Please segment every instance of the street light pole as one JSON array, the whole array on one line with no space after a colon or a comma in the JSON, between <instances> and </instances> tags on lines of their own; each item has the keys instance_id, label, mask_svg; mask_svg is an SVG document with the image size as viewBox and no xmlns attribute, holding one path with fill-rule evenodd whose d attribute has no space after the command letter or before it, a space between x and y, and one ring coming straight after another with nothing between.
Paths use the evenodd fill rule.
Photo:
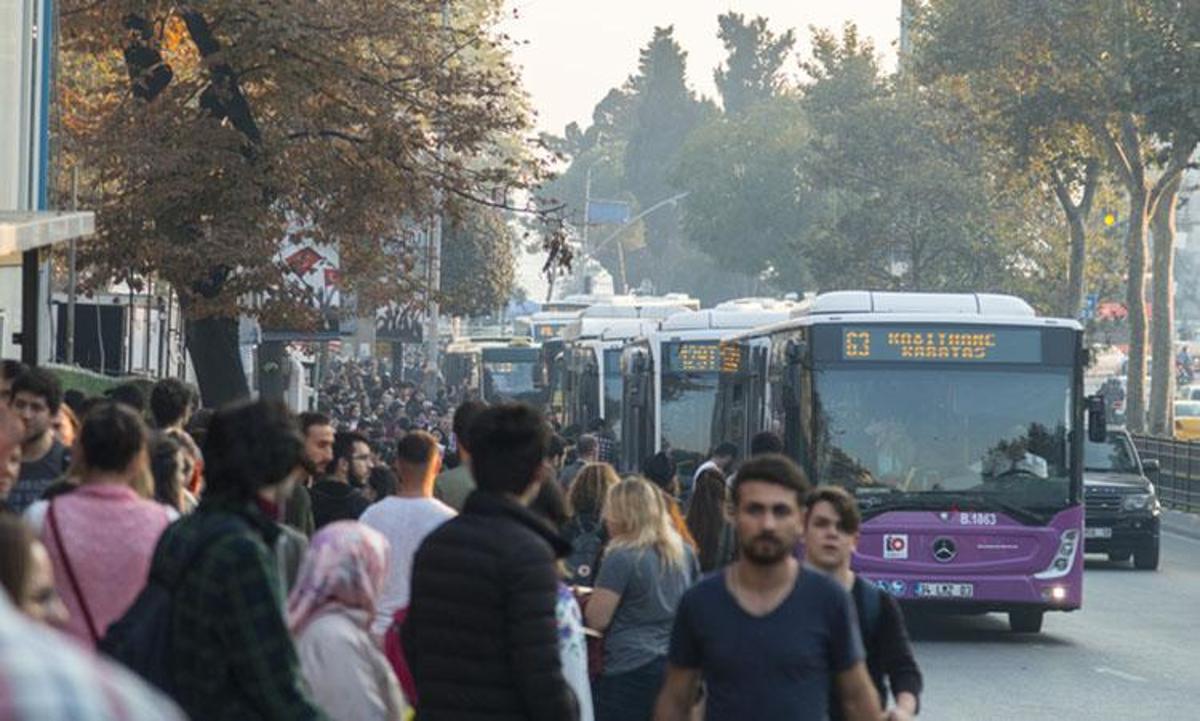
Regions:
<instances>
[{"instance_id":1,"label":"street light pole","mask_svg":"<svg viewBox=\"0 0 1200 721\"><path fill-rule=\"evenodd\" d=\"M75 362L75 340L77 293L77 240L73 237L69 240L68 257L68 296L66 318L65 343L65 361L67 366L73 366ZM72 211L78 211L78 165L72 168Z\"/></svg>"},{"instance_id":2,"label":"street light pole","mask_svg":"<svg viewBox=\"0 0 1200 721\"><path fill-rule=\"evenodd\" d=\"M672 205L685 198L691 193L684 192L659 202L625 222L599 243L593 251L588 253L585 248L584 253L585 257L592 257L639 220L664 207Z\"/></svg>"},{"instance_id":3,"label":"street light pole","mask_svg":"<svg viewBox=\"0 0 1200 721\"><path fill-rule=\"evenodd\" d=\"M435 189L435 201L436 209L432 224L429 242L429 285L428 324L426 342L426 361L436 371L439 361L439 337L440 309L437 297L440 292L440 259L443 236L444 192L438 185ZM443 38L447 35L450 28L450 7L449 0L442 0L442 22ZM436 159L440 174L444 160L445 153L441 135L439 135L436 155ZM441 115L441 100L439 99L438 115Z\"/></svg>"}]
</instances>

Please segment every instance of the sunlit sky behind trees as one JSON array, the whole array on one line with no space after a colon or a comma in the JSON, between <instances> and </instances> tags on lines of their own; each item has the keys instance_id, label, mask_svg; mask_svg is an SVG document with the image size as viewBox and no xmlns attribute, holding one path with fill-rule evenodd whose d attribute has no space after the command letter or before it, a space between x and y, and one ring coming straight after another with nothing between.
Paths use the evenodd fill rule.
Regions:
<instances>
[{"instance_id":1,"label":"sunlit sky behind trees","mask_svg":"<svg viewBox=\"0 0 1200 721\"><path fill-rule=\"evenodd\" d=\"M873 39L887 69L893 67L899 31L900 0L841 0L832 3L813 0L521 0L509 0L510 17L503 29L519 42L515 58L523 68L524 82L539 113L539 129L560 134L567 123L574 121L586 125L593 108L609 89L620 85L636 68L638 50L648 42L655 26L675 25L675 37L688 53L688 77L691 85L700 95L714 96L713 70L726 56L717 35L717 15L733 10L751 16L769 17L773 29L782 32L793 27L797 32L799 53L808 53L808 25L838 29L846 22L856 23L862 35Z\"/></svg>"},{"instance_id":2,"label":"sunlit sky behind trees","mask_svg":"<svg viewBox=\"0 0 1200 721\"><path fill-rule=\"evenodd\" d=\"M848 21L857 24L860 34L873 40L884 68L893 69L899 34L900 0L842 0L833 3L810 0L595 0L510 0L508 19L501 29L515 38L515 60L521 67L525 86L538 113L538 130L559 134L570 121L587 126L594 106L610 89L621 85L636 69L639 50L649 41L655 26L674 25L676 39L688 53L688 81L700 95L715 97L713 72L726 56L717 34L717 17L731 9L746 15L768 17L775 31L797 30L797 57L809 53L809 25L839 29ZM541 272L541 256L520 256L517 282L535 297L544 297L546 281ZM790 64L791 71L798 72L798 61Z\"/></svg>"}]
</instances>

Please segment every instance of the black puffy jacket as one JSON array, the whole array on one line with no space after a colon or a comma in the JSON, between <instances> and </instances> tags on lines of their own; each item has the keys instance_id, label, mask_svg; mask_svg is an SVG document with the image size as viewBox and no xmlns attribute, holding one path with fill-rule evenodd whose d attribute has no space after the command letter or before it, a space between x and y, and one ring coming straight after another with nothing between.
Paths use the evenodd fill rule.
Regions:
<instances>
[{"instance_id":1,"label":"black puffy jacket","mask_svg":"<svg viewBox=\"0 0 1200 721\"><path fill-rule=\"evenodd\" d=\"M415 557L409 611L403 630L404 649L418 689L417 712L419 721L573 721L578 718L578 703L562 675L555 612L559 579L555 559L568 553L570 546L536 516L514 499L477 489L468 498L460 515L439 527L424 540Z\"/></svg>"}]
</instances>

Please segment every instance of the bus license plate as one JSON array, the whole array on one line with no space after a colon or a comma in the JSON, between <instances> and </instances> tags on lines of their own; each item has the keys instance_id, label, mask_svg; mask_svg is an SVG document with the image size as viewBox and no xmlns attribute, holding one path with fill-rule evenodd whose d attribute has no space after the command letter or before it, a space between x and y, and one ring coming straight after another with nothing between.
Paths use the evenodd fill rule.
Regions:
<instances>
[{"instance_id":1,"label":"bus license plate","mask_svg":"<svg viewBox=\"0 0 1200 721\"><path fill-rule=\"evenodd\" d=\"M920 583L916 585L915 592L918 597L931 598L972 598L974 590L973 584L965 583Z\"/></svg>"},{"instance_id":2,"label":"bus license plate","mask_svg":"<svg viewBox=\"0 0 1200 721\"><path fill-rule=\"evenodd\" d=\"M1084 535L1085 539L1091 538L1104 539L1108 539L1112 537L1112 528L1106 527L1087 527Z\"/></svg>"}]
</instances>

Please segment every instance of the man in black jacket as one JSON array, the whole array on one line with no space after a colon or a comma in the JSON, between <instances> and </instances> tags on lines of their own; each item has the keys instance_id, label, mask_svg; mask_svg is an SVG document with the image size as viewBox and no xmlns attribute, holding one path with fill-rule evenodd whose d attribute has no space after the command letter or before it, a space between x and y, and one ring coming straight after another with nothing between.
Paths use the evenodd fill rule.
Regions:
<instances>
[{"instance_id":1,"label":"man in black jacket","mask_svg":"<svg viewBox=\"0 0 1200 721\"><path fill-rule=\"evenodd\" d=\"M314 527L319 529L335 521L344 520L357 520L370 504L359 488L364 485L369 474L372 457L368 439L358 432L338 432L335 436L333 448L333 459L329 467L330 473L314 483L310 491Z\"/></svg>"},{"instance_id":2,"label":"man in black jacket","mask_svg":"<svg viewBox=\"0 0 1200 721\"><path fill-rule=\"evenodd\" d=\"M468 497L461 514L442 525L427 537L415 556L409 611L403 630L404 649L417 686L420 721L572 721L578 718L578 703L563 676L557 640L555 610L559 580L555 559L565 556L570 546L526 507L544 479L549 430L540 414L528 406L511 404L491 407L478 416L468 432L472 472L478 488Z\"/></svg>"},{"instance_id":3,"label":"man in black jacket","mask_svg":"<svg viewBox=\"0 0 1200 721\"><path fill-rule=\"evenodd\" d=\"M861 518L855 499L841 487L822 486L811 492L806 501L805 550L807 563L829 574L850 592L855 602L869 673L879 693L883 707L887 709L889 683L896 705L887 712L887 721L910 721L918 712L923 679L915 659L901 610L896 600L853 572L850 567L851 555L858 543ZM831 721L840 721L840 704L831 704Z\"/></svg>"}]
</instances>

